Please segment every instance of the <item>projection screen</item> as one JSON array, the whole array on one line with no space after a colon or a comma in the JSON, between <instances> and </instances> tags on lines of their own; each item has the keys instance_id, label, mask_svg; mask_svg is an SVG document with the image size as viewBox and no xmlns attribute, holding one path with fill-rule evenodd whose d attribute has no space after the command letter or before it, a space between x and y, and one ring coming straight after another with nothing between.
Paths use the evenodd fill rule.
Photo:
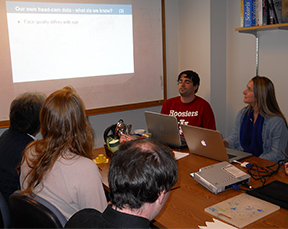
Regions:
<instances>
[{"instance_id":1,"label":"projection screen","mask_svg":"<svg viewBox=\"0 0 288 229\"><path fill-rule=\"evenodd\" d=\"M9 125L9 107L12 100L18 95L26 91L41 91L48 95L52 92L67 85L72 85L83 99L86 107L86 114L91 115L161 105L166 98L165 54L164 23L164 0L158 0L62 0L45 1L41 0L17 1L8 1L2 0L0 4L0 73L1 83L0 128Z\"/></svg>"}]
</instances>

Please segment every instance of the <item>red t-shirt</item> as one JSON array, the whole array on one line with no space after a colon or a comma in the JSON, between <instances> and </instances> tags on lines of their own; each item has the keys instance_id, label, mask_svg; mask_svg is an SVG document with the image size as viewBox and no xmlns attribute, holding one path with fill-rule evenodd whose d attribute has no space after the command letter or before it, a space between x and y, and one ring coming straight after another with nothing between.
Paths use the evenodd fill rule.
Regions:
<instances>
[{"instance_id":1,"label":"red t-shirt","mask_svg":"<svg viewBox=\"0 0 288 229\"><path fill-rule=\"evenodd\" d=\"M207 101L200 97L196 96L192 102L188 103L183 103L180 98L180 96L171 98L164 102L163 107L162 105L161 113L177 117L179 128L180 124L185 125L189 125L201 127L216 130L215 117L212 109L210 105ZM182 134L182 130L180 128L180 133Z\"/></svg>"}]
</instances>

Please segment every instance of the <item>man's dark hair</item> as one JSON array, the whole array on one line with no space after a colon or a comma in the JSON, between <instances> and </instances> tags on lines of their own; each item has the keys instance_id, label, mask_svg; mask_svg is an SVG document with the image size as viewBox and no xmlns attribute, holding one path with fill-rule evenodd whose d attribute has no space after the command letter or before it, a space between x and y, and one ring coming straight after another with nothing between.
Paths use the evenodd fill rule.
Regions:
<instances>
[{"instance_id":1,"label":"man's dark hair","mask_svg":"<svg viewBox=\"0 0 288 229\"><path fill-rule=\"evenodd\" d=\"M12 102L10 106L10 128L16 131L24 134L28 134L32 135L39 132L40 128L40 122L39 118L41 109L46 97L44 94L40 93L36 93L26 92L16 97Z\"/></svg>"},{"instance_id":2,"label":"man's dark hair","mask_svg":"<svg viewBox=\"0 0 288 229\"><path fill-rule=\"evenodd\" d=\"M155 202L162 191L168 192L177 181L178 173L176 162L169 148L162 144L150 138L139 139L124 143L121 144L118 151L113 154L110 165L108 177L109 183L111 203L118 208L123 209L121 208L139 209L145 203L151 203Z\"/></svg>"},{"instance_id":3,"label":"man's dark hair","mask_svg":"<svg viewBox=\"0 0 288 229\"><path fill-rule=\"evenodd\" d=\"M178 75L178 80L177 80L178 82L183 74L187 75L184 77L190 79L191 79L193 83L194 86L199 85L200 87L200 80L199 75L195 72L191 70L187 70L182 72ZM199 87L195 90L195 94L197 92Z\"/></svg>"}]
</instances>

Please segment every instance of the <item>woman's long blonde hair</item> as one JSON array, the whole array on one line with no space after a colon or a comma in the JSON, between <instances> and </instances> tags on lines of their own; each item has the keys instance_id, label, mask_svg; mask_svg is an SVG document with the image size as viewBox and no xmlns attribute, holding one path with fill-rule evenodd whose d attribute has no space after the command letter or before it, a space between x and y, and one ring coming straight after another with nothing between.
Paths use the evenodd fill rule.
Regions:
<instances>
[{"instance_id":1,"label":"woman's long blonde hair","mask_svg":"<svg viewBox=\"0 0 288 229\"><path fill-rule=\"evenodd\" d=\"M274 85L270 79L264 76L256 76L251 79L253 82L253 90L256 101L256 105L258 110L263 117L279 116L283 118L285 122L287 127L288 127L286 119L281 110L278 104L276 97ZM247 105L247 110L252 109L251 105Z\"/></svg>"},{"instance_id":2,"label":"woman's long blonde hair","mask_svg":"<svg viewBox=\"0 0 288 229\"><path fill-rule=\"evenodd\" d=\"M52 93L45 101L40 114L41 132L43 139L32 142L28 145L23 154L22 164L26 160L28 165L31 169L24 179L27 180L27 186L23 193L33 195L33 189L40 184L44 177L53 166L56 160L60 157L64 157L64 153L68 151L72 152L73 154L83 156L92 159L92 149L94 141L93 131L86 117L85 112L84 103L76 92L70 85ZM33 157L27 157L25 152L28 150L33 150Z\"/></svg>"}]
</instances>

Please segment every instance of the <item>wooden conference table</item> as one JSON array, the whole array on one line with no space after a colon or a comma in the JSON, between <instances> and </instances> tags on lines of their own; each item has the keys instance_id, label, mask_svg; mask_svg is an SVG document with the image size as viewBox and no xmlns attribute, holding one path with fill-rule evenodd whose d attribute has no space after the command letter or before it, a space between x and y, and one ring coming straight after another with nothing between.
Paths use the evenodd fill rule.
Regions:
<instances>
[{"instance_id":1,"label":"wooden conference table","mask_svg":"<svg viewBox=\"0 0 288 229\"><path fill-rule=\"evenodd\" d=\"M187 157L177 160L178 170L179 175L177 183L174 187L180 186L180 188L171 191L168 199L163 209L152 223L160 228L198 228L198 226L205 226L205 221L213 222L213 216L212 216L204 211L205 208L240 194L245 191L230 189L216 195L209 191L190 176L190 172L197 172L200 168L217 163L217 161L199 156L190 153ZM288 210L281 208L279 210L245 227L247 228L288 228ZM288 184L288 177L284 171L284 166L282 166L277 174L271 177L266 179L266 184L276 180L282 181ZM241 161L248 161L251 163L255 163L259 166L267 166L274 164L273 162L255 157L250 157ZM108 176L109 163L107 164L99 164L100 172L103 178L103 184L107 187L108 183L107 174ZM262 183L251 178L249 185L255 188L260 187ZM104 148L93 149L94 155L105 154ZM234 165L246 172L248 170L235 163Z\"/></svg>"}]
</instances>

